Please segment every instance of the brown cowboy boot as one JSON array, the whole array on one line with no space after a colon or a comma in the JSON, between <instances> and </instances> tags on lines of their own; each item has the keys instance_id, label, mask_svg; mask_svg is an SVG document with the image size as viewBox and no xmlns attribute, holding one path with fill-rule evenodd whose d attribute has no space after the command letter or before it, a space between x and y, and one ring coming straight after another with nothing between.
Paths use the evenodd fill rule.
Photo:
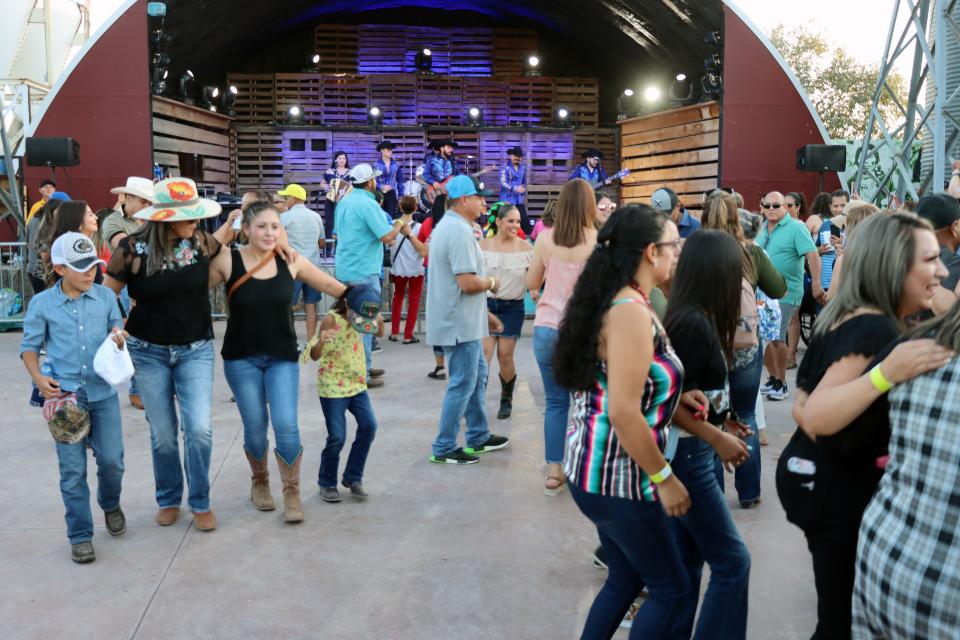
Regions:
<instances>
[{"instance_id":1,"label":"brown cowboy boot","mask_svg":"<svg viewBox=\"0 0 960 640\"><path fill-rule=\"evenodd\" d=\"M302 457L302 448L293 464L289 466L275 449L275 453L283 484L284 512L284 520L289 523L301 522L305 518L299 494L299 474Z\"/></svg>"},{"instance_id":2,"label":"brown cowboy boot","mask_svg":"<svg viewBox=\"0 0 960 640\"><path fill-rule=\"evenodd\" d=\"M250 466L252 473L251 500L256 509L264 511L271 511L275 509L275 504L270 491L269 481L268 462L265 454L263 460L258 460L245 450L245 454Z\"/></svg>"}]
</instances>

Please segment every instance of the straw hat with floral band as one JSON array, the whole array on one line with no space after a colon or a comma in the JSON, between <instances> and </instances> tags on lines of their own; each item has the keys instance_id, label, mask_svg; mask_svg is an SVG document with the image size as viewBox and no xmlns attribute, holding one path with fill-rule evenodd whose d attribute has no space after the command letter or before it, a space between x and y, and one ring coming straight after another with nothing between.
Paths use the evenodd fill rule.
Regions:
<instances>
[{"instance_id":1,"label":"straw hat with floral band","mask_svg":"<svg viewBox=\"0 0 960 640\"><path fill-rule=\"evenodd\" d=\"M157 222L169 222L192 221L215 217L221 213L221 205L210 199L200 198L195 182L190 178L176 177L163 180L153 185L153 205L135 213L133 217L138 219Z\"/></svg>"}]
</instances>

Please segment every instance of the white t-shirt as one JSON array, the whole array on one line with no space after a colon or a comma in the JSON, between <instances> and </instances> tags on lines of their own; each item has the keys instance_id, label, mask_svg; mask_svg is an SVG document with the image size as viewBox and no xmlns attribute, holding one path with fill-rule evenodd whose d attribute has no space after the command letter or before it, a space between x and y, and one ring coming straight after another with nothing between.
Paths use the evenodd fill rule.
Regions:
<instances>
[{"instance_id":1,"label":"white t-shirt","mask_svg":"<svg viewBox=\"0 0 960 640\"><path fill-rule=\"evenodd\" d=\"M298 252L311 261L314 265L319 266L321 256L319 246L319 240L324 234L324 228L322 219L320 215L302 204L298 204L281 214L280 219L281 223L286 229L290 245Z\"/></svg>"},{"instance_id":2,"label":"white t-shirt","mask_svg":"<svg viewBox=\"0 0 960 640\"><path fill-rule=\"evenodd\" d=\"M417 252L410 239L398 234L389 248L392 262L391 275L403 277L415 277L424 275L424 259ZM411 228L412 234L415 238L421 226L415 222Z\"/></svg>"}]
</instances>

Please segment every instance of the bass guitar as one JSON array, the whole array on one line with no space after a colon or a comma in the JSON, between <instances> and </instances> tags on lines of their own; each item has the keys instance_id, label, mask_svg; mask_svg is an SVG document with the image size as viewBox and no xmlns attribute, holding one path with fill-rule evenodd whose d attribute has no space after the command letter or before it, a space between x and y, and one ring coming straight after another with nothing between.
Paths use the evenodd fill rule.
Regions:
<instances>
[{"instance_id":1,"label":"bass guitar","mask_svg":"<svg viewBox=\"0 0 960 640\"><path fill-rule=\"evenodd\" d=\"M455 175L451 175L442 181L439 189L434 188L433 185L425 185L419 196L421 205L426 211L430 210L437 196L446 193L446 185ZM473 173L466 174L473 178L478 177L483 174L496 169L496 165L491 165Z\"/></svg>"},{"instance_id":2,"label":"bass guitar","mask_svg":"<svg viewBox=\"0 0 960 640\"><path fill-rule=\"evenodd\" d=\"M598 189L604 186L606 186L627 176L631 173L630 169L625 168L613 175L608 177L605 181L589 181L591 185L594 189Z\"/></svg>"}]
</instances>

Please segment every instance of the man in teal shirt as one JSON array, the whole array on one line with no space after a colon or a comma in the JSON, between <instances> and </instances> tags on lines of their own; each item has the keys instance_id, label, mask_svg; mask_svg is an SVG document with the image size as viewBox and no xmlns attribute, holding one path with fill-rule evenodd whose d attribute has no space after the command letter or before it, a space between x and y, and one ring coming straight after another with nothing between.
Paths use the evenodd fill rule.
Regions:
<instances>
[{"instance_id":1,"label":"man in teal shirt","mask_svg":"<svg viewBox=\"0 0 960 640\"><path fill-rule=\"evenodd\" d=\"M805 224L788 215L782 194L776 191L765 194L761 200L761 209L767 223L757 236L756 243L767 252L775 268L787 281L787 293L779 302L782 313L782 319L778 339L768 344L764 356L764 362L769 374L768 380L761 388L761 392L772 400L783 400L790 396L785 380L788 353L787 338L788 328L803 299L804 258L806 258L812 278L812 292L815 300L823 302L825 294L820 281L821 263L817 248Z\"/></svg>"},{"instance_id":2,"label":"man in teal shirt","mask_svg":"<svg viewBox=\"0 0 960 640\"><path fill-rule=\"evenodd\" d=\"M353 182L353 189L337 203L334 216L334 232L337 238L335 262L335 277L348 286L365 284L373 288L379 295L381 291L380 275L383 265L384 245L390 245L400 231L403 223L398 219L392 225L387 222L374 194L376 189L376 179L381 173L365 163L355 166L348 175ZM372 369L372 334L363 334L362 338L364 346L369 388L383 386L383 369Z\"/></svg>"}]
</instances>

